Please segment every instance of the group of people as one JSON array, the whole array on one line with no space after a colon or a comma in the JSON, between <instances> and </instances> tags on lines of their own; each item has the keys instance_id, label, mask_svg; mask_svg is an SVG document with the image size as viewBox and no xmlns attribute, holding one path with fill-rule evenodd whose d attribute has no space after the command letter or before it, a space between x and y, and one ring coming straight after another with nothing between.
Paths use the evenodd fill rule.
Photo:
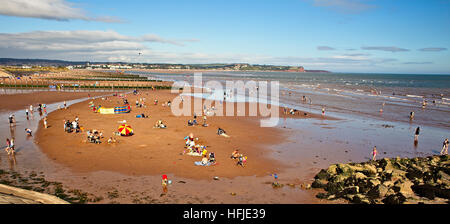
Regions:
<instances>
[{"instance_id":1,"label":"group of people","mask_svg":"<svg viewBox=\"0 0 450 224\"><path fill-rule=\"evenodd\" d=\"M188 151L187 155L202 156L202 160L198 162L195 162L196 165L207 166L214 165L216 164L216 160L214 152L210 152L209 155L206 146L197 144L196 143L195 141L198 141L198 138L194 138L194 137L193 133L191 133L183 139L187 142L185 142L185 145ZM186 151L183 152L186 153Z\"/></svg>"},{"instance_id":2,"label":"group of people","mask_svg":"<svg viewBox=\"0 0 450 224\"><path fill-rule=\"evenodd\" d=\"M74 121L71 122L70 120L64 120L64 131L68 133L73 133L71 132L77 133L81 131L81 128L79 124L79 119L77 116Z\"/></svg>"},{"instance_id":3,"label":"group of people","mask_svg":"<svg viewBox=\"0 0 450 224\"><path fill-rule=\"evenodd\" d=\"M98 144L102 143L101 142L102 137L103 139L103 133L97 130L90 130L88 131L87 132L87 138L88 142ZM108 142L109 144L109 139Z\"/></svg>"},{"instance_id":4,"label":"group of people","mask_svg":"<svg viewBox=\"0 0 450 224\"><path fill-rule=\"evenodd\" d=\"M197 118L197 116L195 112L192 120L188 120L187 125L189 126L193 126L198 125ZM207 127L210 126L206 123L207 119L206 115L203 116L203 121L202 125L203 127Z\"/></svg>"},{"instance_id":5,"label":"group of people","mask_svg":"<svg viewBox=\"0 0 450 224\"><path fill-rule=\"evenodd\" d=\"M242 153L241 154L237 148L235 151L233 151L230 158L236 160L237 160L237 161L236 165L244 167L245 164L247 160L247 156L244 156Z\"/></svg>"}]
</instances>

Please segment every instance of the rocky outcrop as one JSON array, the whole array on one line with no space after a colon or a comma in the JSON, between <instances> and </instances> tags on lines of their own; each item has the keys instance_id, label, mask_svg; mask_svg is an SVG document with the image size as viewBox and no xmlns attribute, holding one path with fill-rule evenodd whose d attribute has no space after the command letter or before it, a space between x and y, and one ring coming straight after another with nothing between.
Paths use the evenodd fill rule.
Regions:
<instances>
[{"instance_id":1,"label":"rocky outcrop","mask_svg":"<svg viewBox=\"0 0 450 224\"><path fill-rule=\"evenodd\" d=\"M384 159L362 163L334 164L330 166L326 169L322 169L315 177L314 182L310 185L314 188L323 188L327 193L318 193L315 197L331 200L342 198L354 203L375 204L432 203L449 203L450 195L450 178L449 155L443 156L433 156L422 158L414 158L410 159L404 158Z\"/></svg>"}]
</instances>

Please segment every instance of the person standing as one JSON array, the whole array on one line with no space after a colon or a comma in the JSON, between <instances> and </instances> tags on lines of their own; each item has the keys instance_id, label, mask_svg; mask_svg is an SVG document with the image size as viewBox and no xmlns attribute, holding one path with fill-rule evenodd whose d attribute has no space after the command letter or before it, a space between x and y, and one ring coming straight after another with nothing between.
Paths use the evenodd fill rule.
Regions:
<instances>
[{"instance_id":1,"label":"person standing","mask_svg":"<svg viewBox=\"0 0 450 224\"><path fill-rule=\"evenodd\" d=\"M372 157L373 155L372 160L375 161L376 160L377 150L375 145L372 151Z\"/></svg>"},{"instance_id":2,"label":"person standing","mask_svg":"<svg viewBox=\"0 0 450 224\"><path fill-rule=\"evenodd\" d=\"M27 108L25 111L25 112L27 120L29 120L29 112Z\"/></svg>"},{"instance_id":3,"label":"person standing","mask_svg":"<svg viewBox=\"0 0 450 224\"><path fill-rule=\"evenodd\" d=\"M46 130L48 126L47 121L47 117L44 117L43 124L44 122L44 127Z\"/></svg>"},{"instance_id":4,"label":"person standing","mask_svg":"<svg viewBox=\"0 0 450 224\"><path fill-rule=\"evenodd\" d=\"M415 133L414 142L417 143L418 141L418 137L420 133L420 127L417 127L415 131Z\"/></svg>"},{"instance_id":5,"label":"person standing","mask_svg":"<svg viewBox=\"0 0 450 224\"><path fill-rule=\"evenodd\" d=\"M447 155L448 153L449 141L448 139L449 138L445 139L443 143L443 147L440 153L442 155Z\"/></svg>"},{"instance_id":6,"label":"person standing","mask_svg":"<svg viewBox=\"0 0 450 224\"><path fill-rule=\"evenodd\" d=\"M8 137L6 140L6 144L5 153L6 151L9 155L10 142L10 140Z\"/></svg>"}]
</instances>

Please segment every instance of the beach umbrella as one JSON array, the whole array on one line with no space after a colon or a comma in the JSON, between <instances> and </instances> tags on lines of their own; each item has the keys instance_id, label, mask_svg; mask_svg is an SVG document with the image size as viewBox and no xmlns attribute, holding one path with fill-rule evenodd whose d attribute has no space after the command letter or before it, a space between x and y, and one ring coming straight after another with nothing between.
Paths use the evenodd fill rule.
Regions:
<instances>
[{"instance_id":1,"label":"beach umbrella","mask_svg":"<svg viewBox=\"0 0 450 224\"><path fill-rule=\"evenodd\" d=\"M119 126L118 130L121 135L123 135L127 136L132 134L133 133L133 129L131 128L132 127L126 124L122 124L124 125Z\"/></svg>"}]
</instances>

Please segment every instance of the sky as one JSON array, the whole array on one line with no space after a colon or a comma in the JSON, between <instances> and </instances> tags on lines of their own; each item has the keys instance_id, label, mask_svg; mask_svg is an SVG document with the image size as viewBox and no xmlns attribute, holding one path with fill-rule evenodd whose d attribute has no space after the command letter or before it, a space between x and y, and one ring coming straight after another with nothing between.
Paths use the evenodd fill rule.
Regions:
<instances>
[{"instance_id":1,"label":"sky","mask_svg":"<svg viewBox=\"0 0 450 224\"><path fill-rule=\"evenodd\" d=\"M396 73L450 74L450 0L250 0L198 0L192 1L170 0L125 0L0 0L0 57L11 58L34 58L82 61L161 63L242 63L303 66L307 69L321 69L337 72Z\"/></svg>"}]
</instances>

